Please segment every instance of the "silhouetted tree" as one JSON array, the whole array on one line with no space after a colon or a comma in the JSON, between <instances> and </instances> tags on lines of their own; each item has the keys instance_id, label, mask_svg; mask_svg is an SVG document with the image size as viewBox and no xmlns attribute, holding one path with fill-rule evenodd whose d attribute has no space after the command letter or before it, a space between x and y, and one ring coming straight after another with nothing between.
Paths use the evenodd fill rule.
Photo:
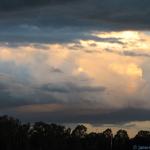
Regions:
<instances>
[{"instance_id":1,"label":"silhouetted tree","mask_svg":"<svg viewBox=\"0 0 150 150\"><path fill-rule=\"evenodd\" d=\"M71 134L73 137L84 138L86 134L87 128L83 125L78 125L72 132L72 134Z\"/></svg>"},{"instance_id":2,"label":"silhouetted tree","mask_svg":"<svg viewBox=\"0 0 150 150\"><path fill-rule=\"evenodd\" d=\"M144 131L142 130L138 132L136 136L132 139L131 140L133 144L140 145L150 145L150 131Z\"/></svg>"},{"instance_id":3,"label":"silhouetted tree","mask_svg":"<svg viewBox=\"0 0 150 150\"><path fill-rule=\"evenodd\" d=\"M72 131L71 135L71 138L70 143L71 141L70 146L70 148L74 150L79 149L77 150L82 150L84 146L84 139L86 135L87 128L83 125L79 125Z\"/></svg>"},{"instance_id":4,"label":"silhouetted tree","mask_svg":"<svg viewBox=\"0 0 150 150\"><path fill-rule=\"evenodd\" d=\"M70 137L70 132L71 132L69 128L67 129L63 126L58 125L54 124L48 124L41 122L36 122L33 127L30 131L30 140L32 149L41 150L53 149L52 150L64 149L68 147L67 143L66 143Z\"/></svg>"},{"instance_id":5,"label":"silhouetted tree","mask_svg":"<svg viewBox=\"0 0 150 150\"><path fill-rule=\"evenodd\" d=\"M116 149L119 150L126 150L130 149L130 144L129 137L127 133L127 131L123 130L119 130L115 136L114 135L113 144L113 149L116 150Z\"/></svg>"},{"instance_id":6,"label":"silhouetted tree","mask_svg":"<svg viewBox=\"0 0 150 150\"><path fill-rule=\"evenodd\" d=\"M18 120L11 117L6 116L2 116L1 118L0 116L0 149L3 150L131 150L133 147L141 145L142 146L149 146L150 144L150 131L139 131L137 135L134 138L130 139L129 138L127 131L123 130L119 130L113 138L112 130L111 129L107 129L101 133L97 133L91 132L92 133L87 133L87 128L83 125L79 125L72 130L63 126L55 124L50 124L42 122L37 122L33 124L28 124L30 123L23 124Z\"/></svg>"},{"instance_id":7,"label":"silhouetted tree","mask_svg":"<svg viewBox=\"0 0 150 150\"><path fill-rule=\"evenodd\" d=\"M108 150L110 150L112 147L113 134L111 129L106 129L103 133L103 138L101 140L104 142L101 142L103 149Z\"/></svg>"},{"instance_id":8,"label":"silhouetted tree","mask_svg":"<svg viewBox=\"0 0 150 150\"><path fill-rule=\"evenodd\" d=\"M21 125L20 121L11 117L6 116L0 117L0 144L1 142L0 147L3 150L15 150L18 146L19 148L19 143L20 145L19 140L21 140L17 137L19 137L19 130L21 126Z\"/></svg>"},{"instance_id":9,"label":"silhouetted tree","mask_svg":"<svg viewBox=\"0 0 150 150\"><path fill-rule=\"evenodd\" d=\"M103 134L104 133L96 133L92 132L92 133L87 134L85 138L86 142L85 149L88 150L97 150L104 149L105 142L105 138Z\"/></svg>"}]
</instances>

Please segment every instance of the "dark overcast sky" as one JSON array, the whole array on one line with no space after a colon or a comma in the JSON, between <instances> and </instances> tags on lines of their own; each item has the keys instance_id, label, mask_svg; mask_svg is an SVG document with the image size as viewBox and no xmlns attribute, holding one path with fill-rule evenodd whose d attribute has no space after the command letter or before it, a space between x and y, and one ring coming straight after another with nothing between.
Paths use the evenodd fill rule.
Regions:
<instances>
[{"instance_id":1,"label":"dark overcast sky","mask_svg":"<svg viewBox=\"0 0 150 150\"><path fill-rule=\"evenodd\" d=\"M104 27L110 29L110 28L121 29L127 28L140 29L148 29L150 21L149 16L150 12L149 7L150 4L149 0L121 0L35 0L14 0L10 1L6 0L0 0L1 16L2 20L9 20L13 22L16 21L31 21L28 23L34 24L45 25L59 25L60 22L60 25L77 26L77 25L81 27L83 25L87 26L91 25L98 27L103 27L104 24L106 25Z\"/></svg>"},{"instance_id":2,"label":"dark overcast sky","mask_svg":"<svg viewBox=\"0 0 150 150\"><path fill-rule=\"evenodd\" d=\"M150 20L149 16L150 12L149 5L150 7L150 0L87 0L26 0L10 0L12 1L5 0L1 0L0 3L0 35L1 33L0 41L3 42L17 43L20 42L31 42L48 43L50 40L53 44L58 41L63 43L81 38L87 38L89 32L96 30L106 31L125 30L149 30L150 26ZM71 33L72 29L77 32Z\"/></svg>"}]
</instances>

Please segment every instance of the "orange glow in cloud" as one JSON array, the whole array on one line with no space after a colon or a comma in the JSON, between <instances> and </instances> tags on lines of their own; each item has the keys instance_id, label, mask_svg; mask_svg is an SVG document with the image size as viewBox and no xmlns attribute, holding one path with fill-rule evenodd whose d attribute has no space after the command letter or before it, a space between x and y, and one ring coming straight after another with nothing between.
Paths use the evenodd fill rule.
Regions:
<instances>
[{"instance_id":1,"label":"orange glow in cloud","mask_svg":"<svg viewBox=\"0 0 150 150\"><path fill-rule=\"evenodd\" d=\"M123 64L117 63L119 64L115 63L111 63L113 64L110 64L110 69L116 73L124 76L128 76L138 78L142 78L143 74L143 73L142 69L135 64L134 63L128 64L129 63L125 64Z\"/></svg>"},{"instance_id":2,"label":"orange glow in cloud","mask_svg":"<svg viewBox=\"0 0 150 150\"><path fill-rule=\"evenodd\" d=\"M97 86L101 85L107 87L108 93L114 94L107 97L107 101L112 104L116 96L120 99L123 94L129 96L135 94L140 88L144 81L144 74L143 67L148 58L142 57L136 57L120 55L120 53L115 53L115 51L120 52L127 50L135 52L138 50L143 53L149 53L150 41L150 36L144 33L135 31L124 31L122 32L111 32L93 33L93 35L102 38L118 38L124 44L118 43L112 43L108 41L81 40L79 42L79 50L75 51L72 47L73 43L65 44L46 44L47 50L38 49L31 44L27 46L21 46L14 48L2 47L0 53L0 59L5 61L12 60L16 62L16 64L26 64L30 70L32 77L35 83L39 85L49 83L62 82L67 81L72 83L74 78L80 78L81 76L85 76L90 79L90 86ZM50 71L51 67L60 69L62 72L61 77L57 74L53 75ZM114 50L112 52L106 51L108 49ZM120 102L120 106L124 104L124 102ZM119 93L123 93L122 95L118 95ZM94 47L90 45L95 44Z\"/></svg>"},{"instance_id":3,"label":"orange glow in cloud","mask_svg":"<svg viewBox=\"0 0 150 150\"><path fill-rule=\"evenodd\" d=\"M59 111L65 108L64 107L64 106L60 104L33 104L35 105L30 105L18 107L15 109L19 112L31 113L32 111L32 113L41 112L52 112Z\"/></svg>"}]
</instances>

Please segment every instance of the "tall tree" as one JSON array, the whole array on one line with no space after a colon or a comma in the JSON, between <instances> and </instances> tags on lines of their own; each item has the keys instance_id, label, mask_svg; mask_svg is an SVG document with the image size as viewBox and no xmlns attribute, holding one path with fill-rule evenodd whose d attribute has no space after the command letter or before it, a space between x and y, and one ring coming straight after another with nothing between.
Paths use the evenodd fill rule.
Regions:
<instances>
[{"instance_id":1,"label":"tall tree","mask_svg":"<svg viewBox=\"0 0 150 150\"><path fill-rule=\"evenodd\" d=\"M129 150L130 148L130 144L129 137L126 130L119 130L115 136L114 135L113 144L113 149L116 150L116 149L119 150Z\"/></svg>"}]
</instances>

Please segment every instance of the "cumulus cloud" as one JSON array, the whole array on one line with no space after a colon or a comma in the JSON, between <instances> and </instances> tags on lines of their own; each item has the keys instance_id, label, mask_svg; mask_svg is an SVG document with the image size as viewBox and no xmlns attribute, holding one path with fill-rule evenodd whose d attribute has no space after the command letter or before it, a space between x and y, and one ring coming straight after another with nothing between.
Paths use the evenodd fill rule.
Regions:
<instances>
[{"instance_id":1,"label":"cumulus cloud","mask_svg":"<svg viewBox=\"0 0 150 150\"><path fill-rule=\"evenodd\" d=\"M1 70L0 79L0 97L1 101L0 103L0 107L4 109L14 107L37 104L47 104L64 103L73 105L75 102L79 107L82 101L83 105L88 102L88 95L92 95L97 93L101 93L105 92L106 88L104 86L100 86L90 85L91 80L87 76L81 75L83 76L77 75L72 75L68 79L67 74L67 72L62 69L64 69L63 65L60 70L59 67L54 67L55 59L51 62L51 66L47 65L46 64L50 57L43 57L50 52L42 52L40 55L36 50L30 58L26 59L26 54L28 54L28 51L23 54L22 51L17 51L15 52L11 50L6 50L4 54L8 54L4 58L1 51L0 72ZM74 69L75 64L71 64L74 65L69 69ZM39 70L35 70L36 67ZM19 58L16 60L17 56ZM39 60L41 61L39 65ZM30 63L30 65L27 64ZM52 63L53 62L53 66Z\"/></svg>"},{"instance_id":2,"label":"cumulus cloud","mask_svg":"<svg viewBox=\"0 0 150 150\"><path fill-rule=\"evenodd\" d=\"M10 48L6 47L1 49L0 56L1 60L0 61L0 102L1 114L10 114L20 118L23 120L28 120L35 121L39 120L55 122L59 122L60 119L62 122L73 122L110 123L126 122L129 121L134 120L134 116L138 110L142 109L144 115L150 113L146 110L150 106L148 98L149 94L149 87L145 87L142 70L132 59L123 58L117 55L113 57L108 54L104 53L95 54L91 55L83 52L77 53L73 51L67 50L67 47L59 46L53 45L47 47L53 50L39 51L38 52L36 47L24 46L17 49L14 47ZM129 119L126 115L126 111L133 113L133 117ZM136 109L132 112L126 108L131 107L131 110ZM135 118L135 120L141 120L141 118Z\"/></svg>"}]
</instances>

